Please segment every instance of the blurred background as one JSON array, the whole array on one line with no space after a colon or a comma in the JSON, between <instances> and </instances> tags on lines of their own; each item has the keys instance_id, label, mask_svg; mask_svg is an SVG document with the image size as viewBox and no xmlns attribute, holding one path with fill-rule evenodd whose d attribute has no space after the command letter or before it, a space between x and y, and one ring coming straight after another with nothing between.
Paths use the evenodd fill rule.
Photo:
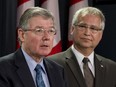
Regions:
<instances>
[{"instance_id":1,"label":"blurred background","mask_svg":"<svg viewBox=\"0 0 116 87\"><path fill-rule=\"evenodd\" d=\"M104 32L103 37L100 43L95 50L96 52L97 53L108 58L113 60L116 61L116 0L0 0L0 12L1 10L0 17L0 57L13 52L18 48L19 48L19 45L17 39L17 28L20 16L26 9L33 6L37 6L45 8L49 10L54 14L55 18L57 33L57 34L54 41L54 46L52 51L49 55L53 54L66 50L72 43L70 37L70 35L68 34L70 27L71 21L74 14L78 9L83 7L90 6L99 8L104 14L106 18L106 24Z\"/></svg>"}]
</instances>

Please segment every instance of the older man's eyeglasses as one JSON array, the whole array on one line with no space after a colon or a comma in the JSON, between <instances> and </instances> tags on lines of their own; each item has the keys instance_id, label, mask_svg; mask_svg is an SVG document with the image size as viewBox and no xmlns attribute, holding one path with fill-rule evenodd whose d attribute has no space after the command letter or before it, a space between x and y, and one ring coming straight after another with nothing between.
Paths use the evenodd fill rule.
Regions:
<instances>
[{"instance_id":1,"label":"older man's eyeglasses","mask_svg":"<svg viewBox=\"0 0 116 87\"><path fill-rule=\"evenodd\" d=\"M43 36L45 33L46 32L51 36L55 35L56 34L56 30L54 28L46 29L41 28L38 28L34 29L27 29L23 31L31 31L40 36Z\"/></svg>"},{"instance_id":2,"label":"older man's eyeglasses","mask_svg":"<svg viewBox=\"0 0 116 87\"><path fill-rule=\"evenodd\" d=\"M89 28L92 33L96 33L100 31L102 31L102 29L97 27L98 26L84 24L83 23L81 24L74 25L77 26L77 29L82 31L88 29Z\"/></svg>"}]
</instances>

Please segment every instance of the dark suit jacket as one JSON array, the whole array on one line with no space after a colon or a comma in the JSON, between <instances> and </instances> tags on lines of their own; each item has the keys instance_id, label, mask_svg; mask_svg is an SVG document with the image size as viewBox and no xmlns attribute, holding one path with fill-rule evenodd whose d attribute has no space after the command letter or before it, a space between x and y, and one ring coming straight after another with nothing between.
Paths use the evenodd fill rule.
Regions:
<instances>
[{"instance_id":1,"label":"dark suit jacket","mask_svg":"<svg viewBox=\"0 0 116 87\"><path fill-rule=\"evenodd\" d=\"M53 60L62 65L62 67L63 65L67 73L68 83L69 83L69 87L86 87L83 75L82 74L81 70L74 54L71 49L70 47L69 49L68 49L65 51L61 53L59 53L49 57L49 59ZM95 55L95 61L94 59L95 65L95 86L93 87L116 87L116 63L110 60L96 54Z\"/></svg>"},{"instance_id":2,"label":"dark suit jacket","mask_svg":"<svg viewBox=\"0 0 116 87\"><path fill-rule=\"evenodd\" d=\"M0 87L35 87L35 85L30 71L26 61L25 60L24 56L21 50L22 49L18 49L16 52L9 55L5 56L1 58L0 59ZM65 80L65 76L63 67L62 67L54 62L50 60L45 58L43 61L44 61L45 68L47 72L49 81L50 83L50 87L67 87Z\"/></svg>"}]
</instances>

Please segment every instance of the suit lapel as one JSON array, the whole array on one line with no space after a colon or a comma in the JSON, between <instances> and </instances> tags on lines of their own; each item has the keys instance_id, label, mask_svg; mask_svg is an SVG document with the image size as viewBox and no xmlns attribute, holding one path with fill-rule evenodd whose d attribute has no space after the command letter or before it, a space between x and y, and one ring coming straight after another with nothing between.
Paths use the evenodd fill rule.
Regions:
<instances>
[{"instance_id":1,"label":"suit lapel","mask_svg":"<svg viewBox=\"0 0 116 87\"><path fill-rule=\"evenodd\" d=\"M28 66L23 55L21 51L21 49L17 51L19 52L16 53L15 63L18 68L17 67L17 71L16 71L19 76L21 80L24 85L24 87L35 87L35 85L31 74Z\"/></svg>"},{"instance_id":2,"label":"suit lapel","mask_svg":"<svg viewBox=\"0 0 116 87\"><path fill-rule=\"evenodd\" d=\"M58 81L55 77L57 76L57 72L56 71L53 67L54 66L50 64L48 60L47 62L47 59L44 59L44 64L46 69L46 73L47 72L50 85L50 87L59 87L58 83L59 84L60 83L56 81Z\"/></svg>"},{"instance_id":3,"label":"suit lapel","mask_svg":"<svg viewBox=\"0 0 116 87\"><path fill-rule=\"evenodd\" d=\"M73 74L77 81L78 84L79 82L80 87L86 87L86 86L82 73L79 65L74 54L71 49L70 47L66 52L66 62L68 65L68 66L71 70Z\"/></svg>"},{"instance_id":4,"label":"suit lapel","mask_svg":"<svg viewBox=\"0 0 116 87\"><path fill-rule=\"evenodd\" d=\"M105 67L102 63L102 61L103 60L99 59L99 57L95 55L95 61L94 59L95 63L95 87L104 87L102 86L103 82L103 81L105 77L104 78L105 74Z\"/></svg>"},{"instance_id":5,"label":"suit lapel","mask_svg":"<svg viewBox=\"0 0 116 87\"><path fill-rule=\"evenodd\" d=\"M80 87L86 87L86 86L82 73L79 65L74 54L71 49L70 47L65 53L66 60L65 58L67 65L68 63L68 66L71 70L73 73L73 74L77 80L78 84L79 82ZM104 87L102 86L105 76L105 67L102 63L102 61L100 57L101 56L95 55L95 61L94 59L95 67L95 87Z\"/></svg>"}]
</instances>

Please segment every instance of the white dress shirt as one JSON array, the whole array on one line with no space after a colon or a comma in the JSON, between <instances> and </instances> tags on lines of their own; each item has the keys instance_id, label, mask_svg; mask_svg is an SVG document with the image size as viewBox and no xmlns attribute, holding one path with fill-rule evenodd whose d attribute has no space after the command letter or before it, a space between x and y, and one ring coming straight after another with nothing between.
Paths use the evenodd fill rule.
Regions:
<instances>
[{"instance_id":1,"label":"white dress shirt","mask_svg":"<svg viewBox=\"0 0 116 87\"><path fill-rule=\"evenodd\" d=\"M71 48L72 50L75 55L78 62L83 75L84 77L83 66L83 62L82 61L85 56L74 48L74 46L73 44ZM94 52L93 52L88 56L86 57L91 61L87 63L89 64L88 65L90 69L93 74L94 78L95 76L95 72L94 59Z\"/></svg>"}]
</instances>

